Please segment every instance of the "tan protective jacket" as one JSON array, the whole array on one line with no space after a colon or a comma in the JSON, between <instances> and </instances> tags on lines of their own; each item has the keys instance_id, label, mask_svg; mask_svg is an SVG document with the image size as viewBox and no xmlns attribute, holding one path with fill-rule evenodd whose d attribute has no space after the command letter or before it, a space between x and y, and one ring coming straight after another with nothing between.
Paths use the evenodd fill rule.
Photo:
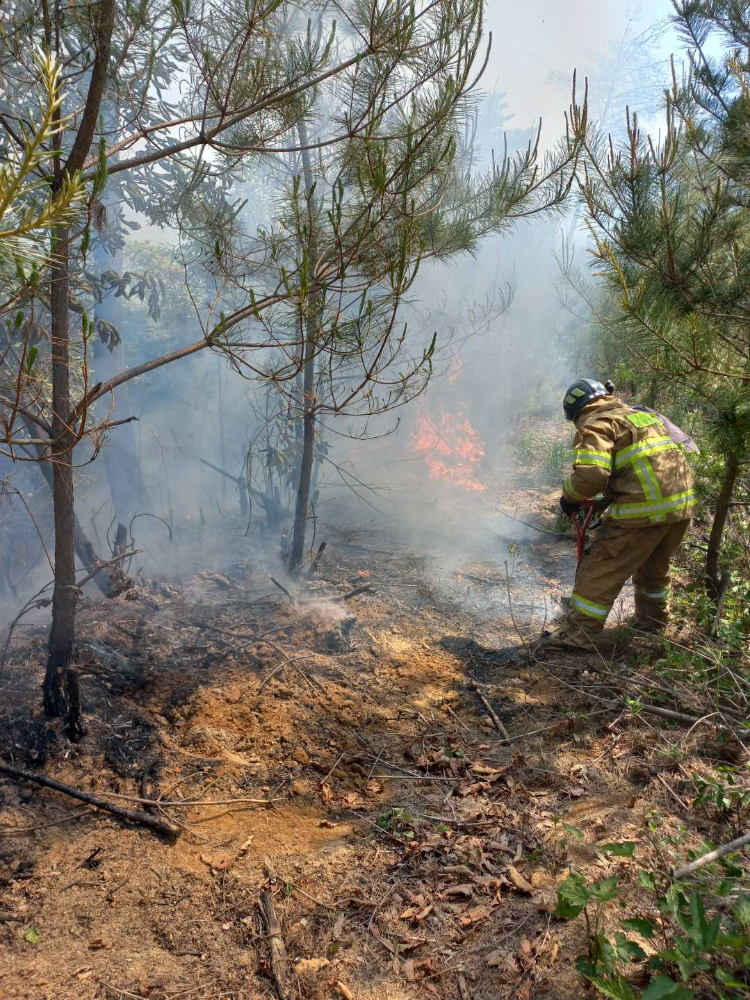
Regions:
<instances>
[{"instance_id":1,"label":"tan protective jacket","mask_svg":"<svg viewBox=\"0 0 750 1000\"><path fill-rule=\"evenodd\" d=\"M638 527L686 520L692 516L695 503L691 470L683 452L667 433L664 425L655 415L635 410L613 397L595 399L583 408L576 422L577 431L574 444L573 473L562 486L566 498L579 502L603 493L612 503L606 517L625 527Z\"/></svg>"}]
</instances>

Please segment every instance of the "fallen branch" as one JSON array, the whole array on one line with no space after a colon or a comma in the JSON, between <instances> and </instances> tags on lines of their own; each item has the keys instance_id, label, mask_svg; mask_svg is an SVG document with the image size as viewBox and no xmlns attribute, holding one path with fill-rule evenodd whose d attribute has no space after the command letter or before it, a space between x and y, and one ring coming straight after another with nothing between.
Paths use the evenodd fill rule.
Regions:
<instances>
[{"instance_id":1,"label":"fallen branch","mask_svg":"<svg viewBox=\"0 0 750 1000\"><path fill-rule=\"evenodd\" d=\"M296 603L294 598L290 591L286 588L274 578L271 575L270 579L273 584L281 591L286 595L293 604Z\"/></svg>"},{"instance_id":2,"label":"fallen branch","mask_svg":"<svg viewBox=\"0 0 750 1000\"><path fill-rule=\"evenodd\" d=\"M683 722L694 726L705 720L710 719L714 713L700 718L683 713L653 705L649 703L641 703L638 710L647 713L657 715L676 721ZM718 728L732 732L733 730L725 724L720 724L714 723ZM634 714L638 714L637 710Z\"/></svg>"},{"instance_id":3,"label":"fallen branch","mask_svg":"<svg viewBox=\"0 0 750 1000\"><path fill-rule=\"evenodd\" d=\"M205 466L209 468L238 485L240 484L241 480L237 477L207 460L203 458L199 458L198 461Z\"/></svg>"},{"instance_id":4,"label":"fallen branch","mask_svg":"<svg viewBox=\"0 0 750 1000\"><path fill-rule=\"evenodd\" d=\"M277 674L287 666L294 665L296 661L309 659L309 654L286 659L272 670L260 683L257 693L259 694L265 685ZM306 677L299 668L295 667L296 670L304 677Z\"/></svg>"},{"instance_id":5,"label":"fallen branch","mask_svg":"<svg viewBox=\"0 0 750 1000\"><path fill-rule=\"evenodd\" d=\"M274 802L283 800L281 796L269 799L247 798L215 799L187 800L169 800L141 797L120 793L109 792L105 793L111 797L143 804L149 804L160 807L168 807L187 806L192 807L204 805L208 806L242 804L269 805Z\"/></svg>"},{"instance_id":6,"label":"fallen branch","mask_svg":"<svg viewBox=\"0 0 750 1000\"><path fill-rule=\"evenodd\" d=\"M20 914L9 911L0 911L0 923L5 922L17 922L21 923L25 921L26 918Z\"/></svg>"},{"instance_id":7,"label":"fallen branch","mask_svg":"<svg viewBox=\"0 0 750 1000\"><path fill-rule=\"evenodd\" d=\"M77 581L76 586L79 590L87 583L103 570L125 560L129 559L143 550L138 549L134 549L129 551L121 553L115 557L105 562L100 563L96 568L79 581Z\"/></svg>"},{"instance_id":8,"label":"fallen branch","mask_svg":"<svg viewBox=\"0 0 750 1000\"><path fill-rule=\"evenodd\" d=\"M750 833L747 833L742 836L702 856L690 863L678 869L673 872L673 877L678 880L690 875L711 863L739 850L750 844Z\"/></svg>"},{"instance_id":9,"label":"fallen branch","mask_svg":"<svg viewBox=\"0 0 750 1000\"><path fill-rule=\"evenodd\" d=\"M342 595L338 596L332 598L332 601L337 602L345 601L360 594L371 591L374 585L370 583L356 588Z\"/></svg>"},{"instance_id":10,"label":"fallen branch","mask_svg":"<svg viewBox=\"0 0 750 1000\"><path fill-rule=\"evenodd\" d=\"M629 705L625 696L634 691L641 693L644 689L659 690L679 701L680 697L679 692L671 691L646 679L639 681L631 677L616 677L610 670L595 664L588 663L586 668L606 679L612 687L622 692L622 700L635 717L642 712L655 715L694 726L713 718L718 715L722 721L713 723L717 728L731 733L741 740L746 739L750 736L747 732L739 732L728 723L736 723L739 729L741 720L730 710L724 706L718 711L713 711L702 716L693 715L645 702L638 701L638 705ZM553 666L573 672L580 673L580 667L557 661ZM574 688L582 693L593 697L590 691Z\"/></svg>"},{"instance_id":11,"label":"fallen branch","mask_svg":"<svg viewBox=\"0 0 750 1000\"><path fill-rule=\"evenodd\" d=\"M488 714L496 729L500 734L504 740L510 740L510 736L507 730L495 711L489 701L480 689L479 685L475 683L472 688L479 698Z\"/></svg>"},{"instance_id":12,"label":"fallen branch","mask_svg":"<svg viewBox=\"0 0 750 1000\"><path fill-rule=\"evenodd\" d=\"M671 796L672 796L685 812L689 812L689 808L685 802L681 798L671 787L667 781L663 778L661 774L656 773L656 778L663 786Z\"/></svg>"},{"instance_id":13,"label":"fallen branch","mask_svg":"<svg viewBox=\"0 0 750 1000\"><path fill-rule=\"evenodd\" d=\"M171 837L177 836L179 832L179 827L167 820L139 811L129 809L115 805L99 797L42 775L37 774L0 762L0 773L4 773L21 780L28 781L54 790L113 814L124 820L146 826Z\"/></svg>"},{"instance_id":14,"label":"fallen branch","mask_svg":"<svg viewBox=\"0 0 750 1000\"><path fill-rule=\"evenodd\" d=\"M288 969L285 945L281 933L281 928L276 915L271 894L266 890L261 895L258 905L265 928L265 932L269 947L271 968L277 991L280 1000L286 1000L288 985Z\"/></svg>"}]
</instances>

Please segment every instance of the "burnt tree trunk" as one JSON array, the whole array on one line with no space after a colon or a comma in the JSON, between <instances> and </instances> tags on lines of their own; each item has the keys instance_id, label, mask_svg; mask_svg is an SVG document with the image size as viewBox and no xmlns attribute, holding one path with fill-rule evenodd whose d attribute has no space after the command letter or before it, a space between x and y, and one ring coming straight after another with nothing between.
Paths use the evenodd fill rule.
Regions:
<instances>
[{"instance_id":1,"label":"burnt tree trunk","mask_svg":"<svg viewBox=\"0 0 750 1000\"><path fill-rule=\"evenodd\" d=\"M304 334L305 338L302 394L303 428L302 454L300 461L294 524L289 557L289 570L293 573L299 573L303 560L308 510L314 461L316 429L315 372L316 338L318 322L319 295L312 290L307 298ZM307 253L309 287L313 286L315 262L317 257L315 229L314 181L309 152L306 148L309 144L306 126L301 122L298 127L308 211Z\"/></svg>"},{"instance_id":2,"label":"burnt tree trunk","mask_svg":"<svg viewBox=\"0 0 750 1000\"><path fill-rule=\"evenodd\" d=\"M712 600L716 601L720 599L724 584L724 580L719 567L722 538L729 514L731 501L740 464L739 456L734 452L729 452L727 456L722 484L717 498L713 522L709 540L705 568L708 593Z\"/></svg>"},{"instance_id":3,"label":"burnt tree trunk","mask_svg":"<svg viewBox=\"0 0 750 1000\"><path fill-rule=\"evenodd\" d=\"M52 442L49 459L52 465L55 537L55 579L53 597L52 624L49 639L49 653L43 689L45 715L53 717L64 715L70 709L69 688L69 673L75 635L76 586L75 573L75 536L73 495L72 438L64 419L70 411L70 333L68 304L69 282L69 231L62 227L55 236L53 262L51 268L51 342L53 419L52 424ZM71 720L71 728L77 728L77 720Z\"/></svg>"}]
</instances>

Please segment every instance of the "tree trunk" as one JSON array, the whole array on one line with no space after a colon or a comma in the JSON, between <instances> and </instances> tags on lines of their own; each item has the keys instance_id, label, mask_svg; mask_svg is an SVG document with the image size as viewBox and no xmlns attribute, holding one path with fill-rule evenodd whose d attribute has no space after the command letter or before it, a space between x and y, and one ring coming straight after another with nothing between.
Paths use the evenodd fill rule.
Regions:
<instances>
[{"instance_id":1,"label":"tree trunk","mask_svg":"<svg viewBox=\"0 0 750 1000\"><path fill-rule=\"evenodd\" d=\"M307 299L307 313L305 319L305 348L302 393L303 427L302 453L300 463L294 525L289 560L289 571L297 574L301 569L304 551L307 517L314 460L316 424L315 377L315 360L316 338L318 322L318 296L312 292ZM317 253L315 228L314 179L308 149L308 138L306 126L301 122L298 127L302 156L303 171L308 208L308 279L311 286L314 280L314 270Z\"/></svg>"},{"instance_id":2,"label":"tree trunk","mask_svg":"<svg viewBox=\"0 0 750 1000\"><path fill-rule=\"evenodd\" d=\"M303 447L299 475L293 535L290 552L289 571L296 574L300 571L303 559L308 509L314 460L316 426L314 392L315 378L314 342L309 340L306 347L307 355L304 372L304 398Z\"/></svg>"},{"instance_id":3,"label":"tree trunk","mask_svg":"<svg viewBox=\"0 0 750 1000\"><path fill-rule=\"evenodd\" d=\"M75 553L88 574L94 573L102 562L94 549L93 545L81 526L77 517L74 513L74 535ZM49 461L44 455L44 450L38 445L37 450L39 457L38 468L48 485L54 497L54 475ZM108 575L102 571L93 576L93 582L105 597L110 596L111 588Z\"/></svg>"},{"instance_id":4,"label":"tree trunk","mask_svg":"<svg viewBox=\"0 0 750 1000\"><path fill-rule=\"evenodd\" d=\"M64 420L71 409L69 381L70 351L70 335L68 301L69 287L69 231L64 227L59 229L54 238L51 271L51 341L53 418L50 460L52 464L55 537L55 577L48 661L43 687L45 714L49 717L60 716L73 709L70 720L71 735L76 735L80 727L76 677L71 676L71 663L75 633L75 614L76 608L72 440Z\"/></svg>"},{"instance_id":5,"label":"tree trunk","mask_svg":"<svg viewBox=\"0 0 750 1000\"><path fill-rule=\"evenodd\" d=\"M726 459L725 469L720 491L717 498L715 512L708 547L705 569L709 596L715 601L719 600L724 584L724 580L719 568L719 562L723 535L730 509L730 505L740 464L738 455L734 452L728 452Z\"/></svg>"}]
</instances>

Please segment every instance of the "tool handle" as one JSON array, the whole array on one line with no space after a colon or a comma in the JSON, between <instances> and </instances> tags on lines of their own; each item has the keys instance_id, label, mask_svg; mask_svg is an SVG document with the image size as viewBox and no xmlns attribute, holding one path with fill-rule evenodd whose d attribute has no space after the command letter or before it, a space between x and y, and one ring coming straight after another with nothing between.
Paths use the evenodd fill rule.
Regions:
<instances>
[{"instance_id":1,"label":"tool handle","mask_svg":"<svg viewBox=\"0 0 750 1000\"><path fill-rule=\"evenodd\" d=\"M580 565L585 553L585 543L587 531L593 517L596 507L596 500L591 500L583 501L580 506L588 509L582 522L577 513L570 516L575 529L577 541L577 564Z\"/></svg>"}]
</instances>

